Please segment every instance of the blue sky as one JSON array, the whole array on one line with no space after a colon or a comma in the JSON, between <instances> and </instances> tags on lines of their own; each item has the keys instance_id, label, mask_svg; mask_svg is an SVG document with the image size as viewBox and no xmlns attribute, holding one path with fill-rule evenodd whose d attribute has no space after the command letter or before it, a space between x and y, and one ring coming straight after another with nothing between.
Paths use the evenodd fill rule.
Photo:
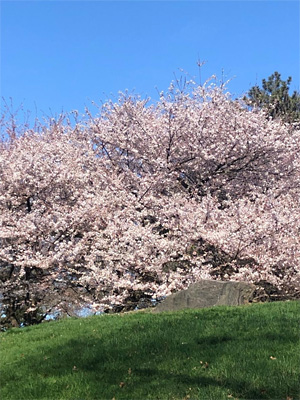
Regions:
<instances>
[{"instance_id":1,"label":"blue sky","mask_svg":"<svg viewBox=\"0 0 300 400\"><path fill-rule=\"evenodd\" d=\"M266 78L276 70L281 73L283 80L292 75L292 90L299 90L300 50L299 39L299 1L135 1L5 1L1 0L1 96L8 100L11 96L15 108L21 104L35 116L59 114L62 110L66 111L77 110L83 113L85 105L92 108L91 101L100 102L112 97L124 89L158 100L158 92L167 89L175 74L180 77L182 68L199 82L198 59L207 61L201 69L202 82L214 73L221 79L223 70L226 78L232 78L228 88L235 96L241 95L256 83L260 84L262 78Z\"/></svg>"}]
</instances>

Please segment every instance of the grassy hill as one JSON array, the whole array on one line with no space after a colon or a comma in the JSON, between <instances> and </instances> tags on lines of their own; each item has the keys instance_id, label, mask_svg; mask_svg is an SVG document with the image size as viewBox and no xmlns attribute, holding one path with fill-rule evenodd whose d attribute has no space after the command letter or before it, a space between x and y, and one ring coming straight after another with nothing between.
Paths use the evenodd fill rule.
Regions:
<instances>
[{"instance_id":1,"label":"grassy hill","mask_svg":"<svg viewBox=\"0 0 300 400\"><path fill-rule=\"evenodd\" d=\"M15 328L0 334L1 352L1 400L12 399L70 399L74 400L115 399L210 399L214 400L231 399L265 399L296 400L300 398L299 382L300 366L299 320L300 302L293 301L251 305L236 307L222 307L157 314L149 312L96 316L83 319L67 319L21 329Z\"/></svg>"}]
</instances>

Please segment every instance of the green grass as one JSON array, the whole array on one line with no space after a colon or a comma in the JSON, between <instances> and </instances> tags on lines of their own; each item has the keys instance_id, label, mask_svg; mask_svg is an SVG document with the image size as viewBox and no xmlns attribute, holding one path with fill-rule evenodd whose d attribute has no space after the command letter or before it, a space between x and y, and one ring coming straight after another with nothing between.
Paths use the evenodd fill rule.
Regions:
<instances>
[{"instance_id":1,"label":"green grass","mask_svg":"<svg viewBox=\"0 0 300 400\"><path fill-rule=\"evenodd\" d=\"M0 334L1 350L1 400L12 399L70 399L74 400L103 399L210 399L214 400L231 399L299 399L300 350L299 341L299 325L300 303L295 301L251 305L236 307L217 307L206 309L156 314L146 312L92 317L84 319L68 319L21 329L15 328Z\"/></svg>"}]
</instances>

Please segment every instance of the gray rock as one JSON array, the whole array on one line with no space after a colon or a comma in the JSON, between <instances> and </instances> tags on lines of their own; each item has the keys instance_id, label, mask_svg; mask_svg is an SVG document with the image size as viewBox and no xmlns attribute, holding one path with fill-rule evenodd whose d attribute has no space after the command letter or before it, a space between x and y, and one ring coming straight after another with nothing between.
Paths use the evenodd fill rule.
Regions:
<instances>
[{"instance_id":1,"label":"gray rock","mask_svg":"<svg viewBox=\"0 0 300 400\"><path fill-rule=\"evenodd\" d=\"M226 281L203 280L191 285L188 289L177 292L169 296L153 309L154 312L173 311L189 308L203 308L221 305L234 306L248 303L255 290L255 286L246 282Z\"/></svg>"}]
</instances>

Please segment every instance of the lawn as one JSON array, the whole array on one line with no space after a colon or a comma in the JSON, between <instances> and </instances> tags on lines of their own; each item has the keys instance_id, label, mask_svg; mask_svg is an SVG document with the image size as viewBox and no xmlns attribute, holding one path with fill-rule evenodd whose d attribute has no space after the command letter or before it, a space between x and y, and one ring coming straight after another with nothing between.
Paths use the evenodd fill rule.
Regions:
<instances>
[{"instance_id":1,"label":"lawn","mask_svg":"<svg viewBox=\"0 0 300 400\"><path fill-rule=\"evenodd\" d=\"M298 400L300 396L299 382L300 370L299 316L300 312L300 302L288 301L232 307L222 307L157 314L142 312L98 316L49 322L36 326L18 329L14 328L0 334L1 352L1 400L60 399L80 400L113 399L197 399L201 400L260 399Z\"/></svg>"}]
</instances>

